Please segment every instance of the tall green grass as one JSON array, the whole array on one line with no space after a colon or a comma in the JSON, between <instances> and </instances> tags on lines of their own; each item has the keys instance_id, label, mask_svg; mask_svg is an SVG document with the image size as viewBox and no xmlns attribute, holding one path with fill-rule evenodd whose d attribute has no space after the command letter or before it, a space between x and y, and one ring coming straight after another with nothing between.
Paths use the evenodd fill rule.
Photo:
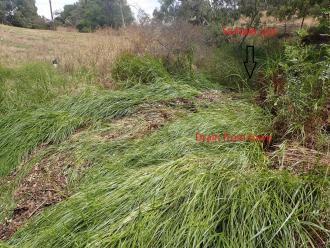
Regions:
<instances>
[{"instance_id":1,"label":"tall green grass","mask_svg":"<svg viewBox=\"0 0 330 248\"><path fill-rule=\"evenodd\" d=\"M49 65L42 63L32 63L21 67L12 69L4 68L0 68L0 87L1 91L0 96L0 113L4 113L12 111L36 107L46 103L58 96L66 92L66 88L70 87L64 76L58 73Z\"/></svg>"},{"instance_id":2,"label":"tall green grass","mask_svg":"<svg viewBox=\"0 0 330 248\"><path fill-rule=\"evenodd\" d=\"M269 108L276 112L275 122L281 126L278 135L282 137L294 137L309 144L314 143L320 133L326 122L326 109L329 102L330 94L330 45L313 46L313 45L306 46L292 42L285 45L284 56L279 57L275 60L267 63L265 70L270 84L266 84L267 90L267 103ZM279 92L276 88L277 82L272 82L272 78L278 77L282 78L282 83L279 79L283 89Z\"/></svg>"},{"instance_id":3,"label":"tall green grass","mask_svg":"<svg viewBox=\"0 0 330 248\"><path fill-rule=\"evenodd\" d=\"M315 239L319 234L326 238L329 233L320 221L324 218L327 193L323 191L330 179L315 181L291 175L285 172L274 171L267 169L267 162L260 144L245 142L196 143L195 132L208 133L226 131L230 133L263 133L268 131L270 119L263 111L245 102L225 100L222 103L187 115L147 137L122 144L118 142L103 142L92 144L84 151L86 157L90 156L96 158L95 154L102 155L93 168L87 175L80 190L66 201L50 209L16 234L9 243L16 247L297 247L315 244Z\"/></svg>"},{"instance_id":4,"label":"tall green grass","mask_svg":"<svg viewBox=\"0 0 330 248\"><path fill-rule=\"evenodd\" d=\"M330 179L328 175L305 177L292 175L286 172L269 169L269 163L261 143L251 142L196 142L196 132L204 134L224 133L237 134L271 134L271 115L249 102L224 96L218 102L200 103L194 98L202 88L198 76L195 83L184 77L179 81L170 77L161 64L155 62L153 58L128 57L117 62L117 74L121 89L116 91L92 90L73 96L67 96L27 111L15 111L11 114L7 113L0 120L0 175L6 175L35 148L42 143L53 144L60 150L75 152L81 161L89 161L92 166L86 173L73 195L63 202L51 207L31 220L14 235L8 244L14 247L186 247L314 247L319 239L330 240L330 234L325 223L329 223L329 191ZM178 98L187 98L194 102L196 107L194 112L187 111L155 132L138 138L111 140L98 137L103 131L100 126L133 113L141 104L171 101ZM91 126L78 141L63 142L80 127ZM129 128L123 126L124 131Z\"/></svg>"},{"instance_id":5,"label":"tall green grass","mask_svg":"<svg viewBox=\"0 0 330 248\"><path fill-rule=\"evenodd\" d=\"M229 45L224 45L216 49L212 57L208 59L210 60L203 68L207 76L210 81L215 82L226 87L227 88L237 90L241 90L249 87L247 83L248 76L245 71L244 66L245 54L243 53L243 49L236 45L227 44Z\"/></svg>"},{"instance_id":6,"label":"tall green grass","mask_svg":"<svg viewBox=\"0 0 330 248\"><path fill-rule=\"evenodd\" d=\"M170 79L170 76L164 67L160 59L158 59L149 55L138 56L133 54L129 54L127 53L118 58L113 67L112 72L113 78L119 83L125 87L130 87L139 84L152 84L159 80Z\"/></svg>"},{"instance_id":7,"label":"tall green grass","mask_svg":"<svg viewBox=\"0 0 330 248\"><path fill-rule=\"evenodd\" d=\"M87 92L77 96L65 98L55 104L47 105L43 108L39 108L35 110L14 112L3 117L0 121L0 165L0 175L6 175L26 156L35 148L40 144L58 143L62 141L71 134L78 128L98 121L121 117L132 113L139 104L156 102L161 100L164 101L181 97L186 98L190 98L199 92L186 85L179 85L160 82L148 87L136 87L126 91L101 91Z\"/></svg>"}]
</instances>

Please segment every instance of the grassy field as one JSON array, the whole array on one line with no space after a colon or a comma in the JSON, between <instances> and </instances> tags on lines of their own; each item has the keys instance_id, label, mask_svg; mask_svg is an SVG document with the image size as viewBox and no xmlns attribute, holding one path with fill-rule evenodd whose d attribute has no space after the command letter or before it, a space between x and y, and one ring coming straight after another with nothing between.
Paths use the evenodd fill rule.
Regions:
<instances>
[{"instance_id":1,"label":"grassy field","mask_svg":"<svg viewBox=\"0 0 330 248\"><path fill-rule=\"evenodd\" d=\"M256 91L237 92L227 87L225 82L216 82L196 71L178 75L166 67L161 59L136 53L136 44L143 39L138 31L100 31L89 35L63 31L58 32L21 29L0 25L0 247L252 247L327 247L330 243L330 191L329 160L325 152L313 153L316 161L299 164L291 163L285 155L293 150L283 141L275 148L266 143L243 141L196 142L196 132L205 134L224 133L237 134L272 135L273 113L255 103ZM240 79L239 68L234 68L226 79ZM58 69L52 66L53 58L59 58L60 63ZM222 68L219 62L214 68Z\"/></svg>"}]
</instances>

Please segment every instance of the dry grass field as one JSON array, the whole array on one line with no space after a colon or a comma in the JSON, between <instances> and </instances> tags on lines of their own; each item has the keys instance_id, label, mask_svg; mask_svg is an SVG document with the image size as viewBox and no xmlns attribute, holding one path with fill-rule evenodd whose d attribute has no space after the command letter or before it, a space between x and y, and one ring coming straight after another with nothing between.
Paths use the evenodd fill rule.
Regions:
<instances>
[{"instance_id":1,"label":"dry grass field","mask_svg":"<svg viewBox=\"0 0 330 248\"><path fill-rule=\"evenodd\" d=\"M51 63L53 59L59 58L61 68L65 71L71 71L77 68L86 67L96 67L101 70L108 70L115 57L123 51L131 48L134 36L128 36L127 33L110 30L102 31L91 34L87 33L69 32L63 29L56 31L26 29L0 25L0 54L1 64L5 64L11 66L16 66L33 61L45 61Z\"/></svg>"}]
</instances>

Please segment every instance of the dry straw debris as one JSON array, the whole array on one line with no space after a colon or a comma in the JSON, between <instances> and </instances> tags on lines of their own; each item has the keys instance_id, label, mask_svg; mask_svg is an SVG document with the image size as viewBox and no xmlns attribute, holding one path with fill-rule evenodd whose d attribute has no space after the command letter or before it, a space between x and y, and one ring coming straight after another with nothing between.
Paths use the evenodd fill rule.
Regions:
<instances>
[{"instance_id":1,"label":"dry straw debris","mask_svg":"<svg viewBox=\"0 0 330 248\"><path fill-rule=\"evenodd\" d=\"M301 146L293 143L287 146L283 145L277 146L277 150L269 154L271 158L272 164L274 168L282 170L286 169L296 174L301 174L306 173L314 169L319 166L322 167L330 167L330 155L322 153L318 151Z\"/></svg>"}]
</instances>

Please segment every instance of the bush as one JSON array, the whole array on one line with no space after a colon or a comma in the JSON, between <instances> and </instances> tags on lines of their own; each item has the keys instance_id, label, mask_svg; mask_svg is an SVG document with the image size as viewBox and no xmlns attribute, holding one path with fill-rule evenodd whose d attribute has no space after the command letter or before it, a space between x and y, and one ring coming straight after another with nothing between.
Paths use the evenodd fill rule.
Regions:
<instances>
[{"instance_id":1,"label":"bush","mask_svg":"<svg viewBox=\"0 0 330 248\"><path fill-rule=\"evenodd\" d=\"M208 63L208 67L204 67L206 72L209 76L210 80L218 83L232 89L239 89L247 83L246 79L247 79L246 73L244 67L243 60L241 56L240 49L236 45L224 45L220 48L216 49L214 55L210 58Z\"/></svg>"},{"instance_id":2,"label":"bush","mask_svg":"<svg viewBox=\"0 0 330 248\"><path fill-rule=\"evenodd\" d=\"M327 118L325 111L326 106L330 98L330 85L329 81L330 75L330 69L329 62L330 50L329 46L304 46L296 44L292 44L285 47L285 55L282 62L278 65L273 73L271 83L274 85L269 85L268 94L268 102L273 110L276 114L275 124L280 124L281 128L280 133L292 136L297 135L308 143L314 143L314 136L319 133ZM281 86L282 90L276 89L278 82L275 80L280 78L273 76L281 73L284 80Z\"/></svg>"}]
</instances>

